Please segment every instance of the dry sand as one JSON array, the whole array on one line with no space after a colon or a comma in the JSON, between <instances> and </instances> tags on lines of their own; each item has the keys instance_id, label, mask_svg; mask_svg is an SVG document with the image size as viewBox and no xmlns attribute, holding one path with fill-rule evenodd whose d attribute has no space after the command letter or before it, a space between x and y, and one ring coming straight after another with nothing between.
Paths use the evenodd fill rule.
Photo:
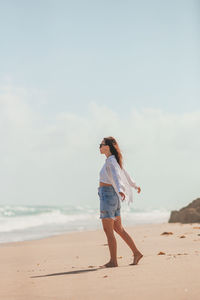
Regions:
<instances>
[{"instance_id":1,"label":"dry sand","mask_svg":"<svg viewBox=\"0 0 200 300\"><path fill-rule=\"evenodd\" d=\"M174 224L164 223L162 224L139 225L125 228L133 238L138 248L144 255L137 266L129 266L133 259L131 251L121 238L116 233L118 248L118 261L119 267L115 268L100 269L99 266L107 262L109 258L109 251L104 231L93 231L69 233L39 240L0 244L0 262L1 268L0 299L5 300L46 300L57 299L62 300L129 299L144 300L149 299L200 300L200 281L199 277L200 271L200 224ZM171 232L174 234L160 235L164 232ZM158 255L159 251L166 254ZM186 238L180 238L183 234Z\"/></svg>"}]
</instances>

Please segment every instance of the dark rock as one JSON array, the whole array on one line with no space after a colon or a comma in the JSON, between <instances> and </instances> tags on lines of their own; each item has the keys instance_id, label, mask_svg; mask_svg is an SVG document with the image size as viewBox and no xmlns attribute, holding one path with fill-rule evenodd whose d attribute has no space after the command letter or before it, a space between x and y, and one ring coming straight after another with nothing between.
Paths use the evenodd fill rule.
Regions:
<instances>
[{"instance_id":1,"label":"dark rock","mask_svg":"<svg viewBox=\"0 0 200 300\"><path fill-rule=\"evenodd\" d=\"M188 205L187 206L182 208L178 211L177 210L173 211L171 211L171 214L168 222L171 223L177 223L175 222L184 223L200 223L200 198L197 198L197 199L193 201Z\"/></svg>"}]
</instances>

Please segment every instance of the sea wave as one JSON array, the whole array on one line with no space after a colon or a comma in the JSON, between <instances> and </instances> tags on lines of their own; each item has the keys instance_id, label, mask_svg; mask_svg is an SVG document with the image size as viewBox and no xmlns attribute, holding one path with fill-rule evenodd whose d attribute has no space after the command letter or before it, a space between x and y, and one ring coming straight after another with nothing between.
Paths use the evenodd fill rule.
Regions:
<instances>
[{"instance_id":1,"label":"sea wave","mask_svg":"<svg viewBox=\"0 0 200 300\"><path fill-rule=\"evenodd\" d=\"M101 223L99 219L99 209L95 207L75 205L62 206L25 206L0 206L0 242L19 241L45 237L65 232L89 230L95 230L101 228ZM164 209L162 210L154 210L148 211L136 210L130 207L122 206L121 213L124 226L125 225L132 225L152 223L158 223L167 222L169 218L170 212Z\"/></svg>"}]
</instances>

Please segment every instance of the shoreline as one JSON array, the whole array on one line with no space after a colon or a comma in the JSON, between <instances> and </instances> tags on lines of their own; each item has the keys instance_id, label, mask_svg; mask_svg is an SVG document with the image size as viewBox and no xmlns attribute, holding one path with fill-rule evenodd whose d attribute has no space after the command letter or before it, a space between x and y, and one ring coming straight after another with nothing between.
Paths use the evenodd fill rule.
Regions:
<instances>
[{"instance_id":1,"label":"shoreline","mask_svg":"<svg viewBox=\"0 0 200 300\"><path fill-rule=\"evenodd\" d=\"M191 224L171 223L160 223L158 224L138 224L134 226L125 226L125 230L132 236L137 247L144 255L137 266L129 266L133 259L131 251L120 237L116 233L118 262L119 268L106 268L100 269L99 266L107 262L109 258L109 251L106 238L103 230L95 230L76 232L71 232L35 240L4 243L0 244L1 282L0 298L7 300L34 300L50 300L93 299L97 300L126 297L131 300L135 297L141 300L145 300L150 297L159 298L162 293L162 300L190 299L195 300L199 299L200 288L199 283L200 239L200 223ZM173 234L162 235L163 231ZM157 255L162 251L164 255Z\"/></svg>"},{"instance_id":2,"label":"shoreline","mask_svg":"<svg viewBox=\"0 0 200 300\"><path fill-rule=\"evenodd\" d=\"M28 237L28 229L24 231L19 232L21 231L16 232L16 235L24 235L24 239L11 240L11 238L7 240L3 241L0 241L0 246L3 244L19 242L36 240L40 240L44 238L47 238L53 236L57 236L70 233L81 232L90 231L103 230L102 226L101 221L100 219L97 219L97 222L87 228L83 228L79 229L80 228L74 229L72 228L68 230L62 230L57 232L50 232L45 235L43 235L39 236L38 232L35 233L36 237L34 237L34 235L30 237ZM162 220L155 222L150 222L152 221L141 223L133 223L131 224L130 222L124 221L122 220L124 227L131 227L147 225L160 224L167 223L166 220ZM11 231L7 233L10 234L14 235L15 233L15 231L11 232ZM4 236L6 233L7 232L3 232ZM32 232L30 232L30 235L32 235ZM42 229L43 231L45 230L43 229Z\"/></svg>"},{"instance_id":3,"label":"shoreline","mask_svg":"<svg viewBox=\"0 0 200 300\"><path fill-rule=\"evenodd\" d=\"M97 230L102 228L99 212L91 207L80 207L76 205L63 207L61 206L54 207L46 206L35 206L26 207L28 206L5 207L0 207L1 214L0 223L0 243L3 243L30 240L34 240L52 236L70 232L90 230ZM146 211L140 210L129 210L124 207L124 211L122 208L122 223L126 226L133 226L139 224L163 223L168 221L169 217L169 211L160 209Z\"/></svg>"},{"instance_id":4,"label":"shoreline","mask_svg":"<svg viewBox=\"0 0 200 300\"><path fill-rule=\"evenodd\" d=\"M3 245L8 244L19 243L28 242L46 239L53 237L57 237L61 236L75 233L90 232L96 232L103 231L103 228L100 229L87 229L79 230L67 231L56 234L54 234L42 237L41 238L27 239L19 241L18 241L0 242L0 248ZM124 225L122 226L126 229L136 227L151 226L155 225L169 224L166 222L162 222L160 223L152 223L138 224L130 225L126 226Z\"/></svg>"}]
</instances>

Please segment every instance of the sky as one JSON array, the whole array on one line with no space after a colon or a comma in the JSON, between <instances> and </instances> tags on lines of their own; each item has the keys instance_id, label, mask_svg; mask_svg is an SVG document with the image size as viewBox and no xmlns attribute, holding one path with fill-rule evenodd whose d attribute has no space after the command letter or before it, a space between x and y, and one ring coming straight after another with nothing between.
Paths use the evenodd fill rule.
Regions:
<instances>
[{"instance_id":1,"label":"sky","mask_svg":"<svg viewBox=\"0 0 200 300\"><path fill-rule=\"evenodd\" d=\"M0 204L32 205L37 204L53 205L57 204L98 205L97 190L100 170L106 157L99 152L99 144L103 137L112 135L118 140L124 159L125 168L140 186L142 190L140 195L134 194L134 207L138 209L179 209L200 196L199 168L200 136L200 56L200 6L199 1L172 0L168 1L67 1L56 0L26 1L0 1L0 32L1 36L0 59L0 136L1 140L0 155L0 178L1 182L0 197Z\"/></svg>"}]
</instances>

